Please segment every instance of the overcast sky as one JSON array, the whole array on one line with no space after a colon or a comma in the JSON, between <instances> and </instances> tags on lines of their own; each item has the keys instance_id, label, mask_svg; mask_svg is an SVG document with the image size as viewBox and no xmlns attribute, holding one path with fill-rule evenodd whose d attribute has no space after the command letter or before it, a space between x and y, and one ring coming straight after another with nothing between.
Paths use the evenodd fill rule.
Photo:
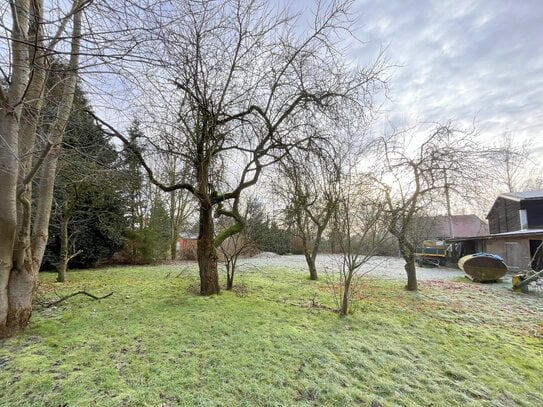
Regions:
<instances>
[{"instance_id":1,"label":"overcast sky","mask_svg":"<svg viewBox=\"0 0 543 407\"><path fill-rule=\"evenodd\" d=\"M386 54L390 63L396 65L390 72L390 100L382 109L381 122L377 123L375 130L381 132L386 120L409 128L418 122L443 122L453 120L467 127L474 122L476 129L490 142L499 139L504 132L510 132L519 142L527 139L534 146L534 156L543 154L543 0L355 0L354 10L357 20L355 35L365 43L356 43L349 48L350 58L357 63L364 64L377 55L381 47L386 47ZM314 0L274 0L303 13L314 8Z\"/></svg>"},{"instance_id":2,"label":"overcast sky","mask_svg":"<svg viewBox=\"0 0 543 407\"><path fill-rule=\"evenodd\" d=\"M356 9L360 22L357 36L369 43L352 49L352 57L363 62L368 56L376 53L381 45L388 46L387 53L390 62L399 65L393 72L390 84L392 101L385 106L384 115L394 122L441 121L452 119L467 123L475 120L476 128L487 138L498 137L506 130L519 139L529 138L535 142L539 153L543 152L543 0L489 0L485 1L405 0L357 0Z\"/></svg>"}]
</instances>

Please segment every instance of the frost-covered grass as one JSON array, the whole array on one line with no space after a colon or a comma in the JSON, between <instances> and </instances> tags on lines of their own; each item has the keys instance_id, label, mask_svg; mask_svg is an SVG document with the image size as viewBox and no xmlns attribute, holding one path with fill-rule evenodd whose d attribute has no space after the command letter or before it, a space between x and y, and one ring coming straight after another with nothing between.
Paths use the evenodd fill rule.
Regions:
<instances>
[{"instance_id":1,"label":"frost-covered grass","mask_svg":"<svg viewBox=\"0 0 543 407\"><path fill-rule=\"evenodd\" d=\"M333 307L327 284L308 280L298 272L277 268L248 272L238 277L236 291L210 297L197 296L197 273L194 267L159 266L154 267L120 268L75 272L69 274L70 282L65 285L54 283L54 274L41 274L40 297L43 301L83 289L98 295L114 292L111 297L97 302L82 296L73 297L56 308L35 311L31 325L22 337L0 341L0 406L178 406L206 405L213 406L368 405L375 400L386 406L515 405L543 405L542 385L541 298L486 289L477 285L458 282L423 282L418 293L405 292L400 281L366 279L355 314L343 319L323 307L313 307L314 303Z\"/></svg>"}]
</instances>

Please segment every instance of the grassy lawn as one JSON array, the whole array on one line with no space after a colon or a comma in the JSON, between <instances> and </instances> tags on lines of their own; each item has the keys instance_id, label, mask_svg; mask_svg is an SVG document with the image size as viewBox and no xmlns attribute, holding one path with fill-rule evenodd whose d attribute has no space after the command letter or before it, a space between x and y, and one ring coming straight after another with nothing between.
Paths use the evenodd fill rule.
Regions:
<instances>
[{"instance_id":1,"label":"grassy lawn","mask_svg":"<svg viewBox=\"0 0 543 407\"><path fill-rule=\"evenodd\" d=\"M72 272L66 285L54 283L54 274L41 274L40 299L47 300L85 288L98 296L114 291L111 297L98 301L82 296L73 297L57 307L35 311L29 328L24 336L0 342L0 406L268 406L313 405L332 406L369 405L375 400L385 406L408 405L415 406L486 405L490 406L543 405L543 366L541 332L542 297L492 291L473 284L428 282L422 284L419 293L404 292L401 281L367 279L354 315L344 319L325 309L310 306L314 298L321 304L332 306L332 299L324 282L313 282L298 273L276 268L247 273L238 277L236 291L210 297L197 296L197 269L159 266Z\"/></svg>"}]
</instances>

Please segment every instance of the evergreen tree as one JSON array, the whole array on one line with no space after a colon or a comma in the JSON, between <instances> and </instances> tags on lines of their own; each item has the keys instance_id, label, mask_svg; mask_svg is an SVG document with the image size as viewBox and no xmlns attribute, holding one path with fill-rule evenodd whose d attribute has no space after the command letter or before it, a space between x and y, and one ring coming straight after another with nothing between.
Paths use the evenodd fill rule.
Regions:
<instances>
[{"instance_id":1,"label":"evergreen tree","mask_svg":"<svg viewBox=\"0 0 543 407\"><path fill-rule=\"evenodd\" d=\"M55 206L50 225L49 239L43 268L57 267L59 274L58 281L64 281L66 277L65 272L69 261L71 267L81 268L92 267L101 261L107 261L115 251L122 247L123 239L123 232L126 228L125 211L121 193L121 182L118 166L119 161L117 152L108 141L107 136L94 122L92 118L87 112L89 103L78 86L74 100L74 106L67 124L60 163L58 168L54 194ZM42 129L47 132L47 116L49 109L54 109L54 103L45 110Z\"/></svg>"},{"instance_id":2,"label":"evergreen tree","mask_svg":"<svg viewBox=\"0 0 543 407\"><path fill-rule=\"evenodd\" d=\"M273 252L279 254L286 254L289 250L289 245L290 237L288 232L280 228L275 221L270 221L265 214L261 203L255 202L252 204L256 206L253 210L252 215L247 221L247 229L249 233L248 237L254 242L259 250L264 251Z\"/></svg>"}]
</instances>

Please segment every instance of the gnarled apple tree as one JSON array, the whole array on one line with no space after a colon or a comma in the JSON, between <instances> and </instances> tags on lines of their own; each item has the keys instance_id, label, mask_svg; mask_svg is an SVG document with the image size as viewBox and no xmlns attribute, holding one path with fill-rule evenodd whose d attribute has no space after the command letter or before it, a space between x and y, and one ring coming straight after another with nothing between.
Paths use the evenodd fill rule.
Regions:
<instances>
[{"instance_id":1,"label":"gnarled apple tree","mask_svg":"<svg viewBox=\"0 0 543 407\"><path fill-rule=\"evenodd\" d=\"M138 83L146 85L153 97L147 104L144 116L149 124L146 131L146 151L154 150L156 154L177 155L191 164L193 179L165 185L153 171L152 166L141 157L151 181L166 191L185 189L196 197L199 213L198 260L202 295L218 294L217 249L223 241L243 229L243 221L237 210L237 204L243 191L256 183L264 169L280 160L292 149L305 148L318 136L312 129L320 117L365 116L372 110L374 94L385 85L381 78L384 65L380 56L368 66L355 68L345 62L339 36L350 32L349 1L318 2L309 26L299 24L302 20L261 0L213 1L202 0L176 3L169 12L170 23L165 25L159 39L149 51L155 54L161 66L151 65L144 79L139 75ZM228 216L236 220L229 228L216 233L214 221L215 216ZM159 123L162 129L169 126L169 131L152 131L153 123ZM129 146L128 140L110 126L106 126ZM219 166L225 179L217 179ZM223 204L230 199L229 211Z\"/></svg>"}]
</instances>

